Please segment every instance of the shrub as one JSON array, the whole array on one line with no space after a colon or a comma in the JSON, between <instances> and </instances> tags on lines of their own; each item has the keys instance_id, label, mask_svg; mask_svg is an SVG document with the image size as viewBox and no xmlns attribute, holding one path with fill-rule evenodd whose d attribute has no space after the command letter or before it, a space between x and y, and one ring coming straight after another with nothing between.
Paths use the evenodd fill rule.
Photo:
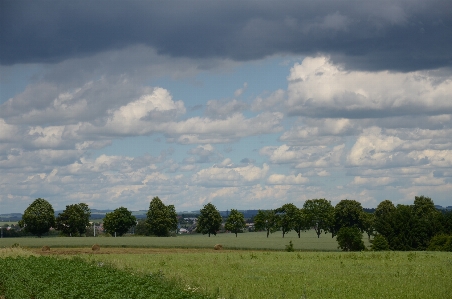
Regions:
<instances>
[{"instance_id":1,"label":"shrub","mask_svg":"<svg viewBox=\"0 0 452 299\"><path fill-rule=\"evenodd\" d=\"M389 244L384 236L377 234L374 238L372 242L371 249L374 251L385 251L389 250Z\"/></svg>"},{"instance_id":2,"label":"shrub","mask_svg":"<svg viewBox=\"0 0 452 299\"><path fill-rule=\"evenodd\" d=\"M362 234L360 230L358 228L354 227L343 227L338 231L336 239L339 245L338 248L340 248L344 251L360 251L365 250L365 246L363 241L362 238Z\"/></svg>"},{"instance_id":3,"label":"shrub","mask_svg":"<svg viewBox=\"0 0 452 299\"><path fill-rule=\"evenodd\" d=\"M452 235L448 235L442 234L440 235L434 236L430 241L430 243L427 249L427 250L432 251L447 251L452 252Z\"/></svg>"},{"instance_id":4,"label":"shrub","mask_svg":"<svg viewBox=\"0 0 452 299\"><path fill-rule=\"evenodd\" d=\"M286 244L285 251L289 252L293 252L294 251L294 247L292 242L291 240L287 246Z\"/></svg>"}]
</instances>

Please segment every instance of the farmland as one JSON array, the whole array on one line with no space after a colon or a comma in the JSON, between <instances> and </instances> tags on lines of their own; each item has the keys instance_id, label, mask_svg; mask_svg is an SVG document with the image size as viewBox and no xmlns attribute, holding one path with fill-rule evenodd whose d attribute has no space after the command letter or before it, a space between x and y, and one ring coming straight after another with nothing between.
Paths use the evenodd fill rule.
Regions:
<instances>
[{"instance_id":1,"label":"farmland","mask_svg":"<svg viewBox=\"0 0 452 299\"><path fill-rule=\"evenodd\" d=\"M450 298L452 274L452 254L443 252L360 252L354 253L338 252L336 240L329 235L322 235L319 240L313 232L302 233L300 240L294 233L290 233L283 239L278 232L266 239L265 233L240 233L237 239L234 234L221 234L209 238L204 235L188 235L169 238L136 237L108 238L13 238L0 240L0 247L8 247L15 243L30 249L20 251L22 255L47 255L43 258L60 259L73 257L90 265L107 265L140 278L156 272L181 290L210 295L215 298L390 298ZM295 252L284 252L284 248L290 241L294 242ZM90 248L94 241L102 246L99 252L93 252ZM213 251L213 244L221 243L225 250ZM46 245L51 247L50 252L41 252L40 247Z\"/></svg>"},{"instance_id":2,"label":"farmland","mask_svg":"<svg viewBox=\"0 0 452 299\"><path fill-rule=\"evenodd\" d=\"M158 299L173 298L196 299L207 298L202 294L179 288L169 280L165 279L160 273L143 275L135 275L101 263L87 263L79 258L57 258L31 255L27 257L18 249L18 256L13 256L14 252L0 252L0 256L4 255L0 260L0 298L22 299L27 298L43 298L47 299L64 298L98 298L102 299L119 298L153 298Z\"/></svg>"},{"instance_id":3,"label":"farmland","mask_svg":"<svg viewBox=\"0 0 452 299\"><path fill-rule=\"evenodd\" d=\"M70 238L66 237L30 238L12 238L0 240L0 247L8 247L16 243L20 244L23 247L37 247L48 246L52 248L59 247L91 247L95 242L102 247L128 247L179 248L213 248L215 244L222 244L225 249L247 249L270 250L283 250L288 243L292 241L296 250L321 251L338 251L336 239L331 237L331 234L322 235L319 239L313 230L301 233L301 238L298 237L294 231L283 237L278 231L267 238L265 232L250 232L239 234L236 239L235 234L218 234L209 238L207 235L198 234L190 235L179 235L176 237L160 238L152 237L123 237L119 238L109 237L76 237ZM366 242L368 238L363 238Z\"/></svg>"},{"instance_id":4,"label":"farmland","mask_svg":"<svg viewBox=\"0 0 452 299\"><path fill-rule=\"evenodd\" d=\"M160 271L167 277L175 279L183 286L201 290L210 294L218 294L226 298L449 298L452 291L452 256L448 253L414 252L355 253L299 252L264 252L260 251L200 252L192 253L184 251L170 253L125 255L121 254L97 255L84 255L85 259L109 263L121 269L132 269L141 273Z\"/></svg>"}]
</instances>

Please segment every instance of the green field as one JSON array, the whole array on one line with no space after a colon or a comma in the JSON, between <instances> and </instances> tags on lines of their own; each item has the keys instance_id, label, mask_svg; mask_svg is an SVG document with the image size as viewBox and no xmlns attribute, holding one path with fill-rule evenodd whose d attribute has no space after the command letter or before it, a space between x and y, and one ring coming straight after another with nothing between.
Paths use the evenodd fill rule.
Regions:
<instances>
[{"instance_id":1,"label":"green field","mask_svg":"<svg viewBox=\"0 0 452 299\"><path fill-rule=\"evenodd\" d=\"M116 298L157 299L177 298L182 299L209 299L204 295L198 292L193 292L189 290L185 290L162 276L153 274L143 275L123 271L117 268L103 264L89 263L77 257L71 258L60 258L45 256L24 256L20 248L5 253L6 249L0 249L0 293L0 298L15 299L37 298L44 299L74 299L85 298L108 299Z\"/></svg>"},{"instance_id":2,"label":"green field","mask_svg":"<svg viewBox=\"0 0 452 299\"><path fill-rule=\"evenodd\" d=\"M0 226L2 227L6 224L11 225L15 224L13 225L16 225L19 223L16 221L0 221Z\"/></svg>"},{"instance_id":3,"label":"green field","mask_svg":"<svg viewBox=\"0 0 452 299\"><path fill-rule=\"evenodd\" d=\"M5 238L0 240L0 247L9 247L16 242L22 247L40 247L44 246L55 247L90 247L96 243L103 247L142 247L165 248L213 248L215 244L220 244L226 249L248 249L271 250L284 250L286 245L292 240L295 250L314 251L338 251L336 239L331 237L331 234L322 234L319 239L313 230L311 231L302 233L300 239L295 232L288 233L283 239L281 233L277 232L266 238L266 232L250 232L239 234L236 239L235 234L218 234L209 238L207 235L198 234L188 235L179 235L176 237L165 237L161 238L155 237L80 237L48 237L38 238L34 237L26 238ZM365 237L365 245L370 245Z\"/></svg>"},{"instance_id":4,"label":"green field","mask_svg":"<svg viewBox=\"0 0 452 299\"><path fill-rule=\"evenodd\" d=\"M241 251L215 252L188 252L176 253L85 255L84 259L113 264L117 267L146 274L158 272L177 281L181 287L193 289L210 294L219 294L221 298L313 298L436 298L452 298L452 257L451 253L429 252L366 252L362 253L324 252L283 252Z\"/></svg>"},{"instance_id":5,"label":"green field","mask_svg":"<svg viewBox=\"0 0 452 299\"><path fill-rule=\"evenodd\" d=\"M111 267L129 273L122 279L118 277L118 281L129 281L127 287L145 277L152 277L156 275L167 280L174 290L183 290L202 295L208 295L212 298L249 298L253 299L276 298L407 298L451 298L452 290L452 254L444 252L359 252L355 253L333 252L292 252L227 250L221 251L194 249L161 249L143 254L138 250L130 250L128 254L121 253L99 254L86 254L75 256L78 261L84 260L90 265ZM26 266L14 275L27 281L27 286L42 285L41 289L49 293L49 287L45 287L50 276L46 275L41 279L39 273L51 273L60 277L59 262L46 270L50 263L49 258L58 261L61 257L42 256L40 260L32 261L32 266L39 265L42 270L33 277L29 276L29 270ZM73 277L72 272L67 273L64 284L58 283L58 287L76 285L80 285L80 290L92 283L84 282L84 278L91 280L98 279L99 275L94 272L94 277L84 274L87 268L81 265L82 273ZM9 256L19 255L24 256L37 255L20 249L6 249L0 249L0 260ZM101 294L105 283L101 282L98 289L89 289L90 293L83 298L102 298L91 294ZM64 298L78 298L83 295L81 290L75 295ZM44 298L61 298L53 296L40 296ZM113 291L108 289L111 294L109 298L115 297ZM33 298L31 297L8 297L4 298ZM18 279L8 280L14 284ZM105 278L111 284L112 278ZM2 290L0 281L0 299ZM17 291L23 288L16 286ZM68 288L72 293L75 289ZM4 273L5 277L11 274Z\"/></svg>"},{"instance_id":6,"label":"green field","mask_svg":"<svg viewBox=\"0 0 452 299\"><path fill-rule=\"evenodd\" d=\"M5 238L0 240L0 246L6 254L12 250L7 248L16 243L38 253L43 245L47 245L54 249L44 254L61 254L69 256L76 254L90 264L106 264L135 275L148 275L158 273L182 289L209 295L215 298L410 298L452 298L452 254L444 252L367 252L347 253L338 251L336 241L328 234L317 238L314 231L303 233L300 239L292 232L283 239L280 233L275 233L267 239L265 233L242 233L236 238L234 234L220 234L209 238L205 235L187 235L167 238L145 237L51 238ZM290 241L294 242L295 252L285 252L284 248ZM93 243L101 244L101 250L94 254L90 249ZM213 251L214 244L222 244L225 250ZM21 251L21 255L27 255L27 251Z\"/></svg>"}]
</instances>

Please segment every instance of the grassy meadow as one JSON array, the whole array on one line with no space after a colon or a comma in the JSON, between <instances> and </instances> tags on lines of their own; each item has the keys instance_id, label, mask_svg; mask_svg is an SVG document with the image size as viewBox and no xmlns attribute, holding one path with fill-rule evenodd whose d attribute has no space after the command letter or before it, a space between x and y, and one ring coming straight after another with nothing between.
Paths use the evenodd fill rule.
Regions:
<instances>
[{"instance_id":1,"label":"grassy meadow","mask_svg":"<svg viewBox=\"0 0 452 299\"><path fill-rule=\"evenodd\" d=\"M323 234L318 238L314 231L310 230L301 234L300 239L295 232L291 232L282 239L282 233L278 232L271 234L268 239L265 232L250 232L239 234L237 238L232 233L212 235L210 238L206 235L199 234L187 235L179 235L175 237L158 238L154 237L94 237L48 237L38 238L34 237L20 238L8 238L0 239L0 247L9 247L15 243L19 243L21 247L37 247L48 246L52 248L61 247L91 247L94 243L98 244L102 247L124 247L178 248L213 248L216 244L220 244L226 249L245 249L268 250L284 250L289 241L293 242L295 250L312 251L338 251L336 239L331 237L331 234ZM367 246L369 245L367 238L363 238Z\"/></svg>"},{"instance_id":2,"label":"grassy meadow","mask_svg":"<svg viewBox=\"0 0 452 299\"><path fill-rule=\"evenodd\" d=\"M169 253L149 254L130 254L84 255L86 260L108 263L122 269L143 273L162 273L165 277L175 280L182 288L196 290L222 298L349 298L452 298L452 257L451 253L431 252L361 252L356 253L334 252L286 252L264 251L229 251L193 252L180 250Z\"/></svg>"},{"instance_id":3,"label":"grassy meadow","mask_svg":"<svg viewBox=\"0 0 452 299\"><path fill-rule=\"evenodd\" d=\"M19 223L16 221L0 221L0 225L2 228L5 224L10 225L16 225Z\"/></svg>"},{"instance_id":4,"label":"grassy meadow","mask_svg":"<svg viewBox=\"0 0 452 299\"><path fill-rule=\"evenodd\" d=\"M134 275L161 275L180 289L210 296L214 298L408 298L452 298L452 254L444 252L355 252L350 253L337 251L337 241L328 234L318 238L312 230L302 234L300 239L293 231L283 239L280 233L273 233L268 239L264 232L238 234L237 238L232 234L221 234L209 237L205 235L183 235L168 238L146 237L88 237L76 238L58 237L36 238L8 238L0 239L0 258L15 255L50 255L57 254L64 257L75 256L95 265L110 265L117 269L126 271ZM285 252L284 250L289 241L293 241L295 252ZM100 244L101 248L99 252L94 252L89 248L95 243ZM214 244L223 244L224 250L213 250ZM40 247L45 245L51 248L50 252L41 252ZM8 248L16 243L23 248ZM367 238L363 238L368 246Z\"/></svg>"}]
</instances>

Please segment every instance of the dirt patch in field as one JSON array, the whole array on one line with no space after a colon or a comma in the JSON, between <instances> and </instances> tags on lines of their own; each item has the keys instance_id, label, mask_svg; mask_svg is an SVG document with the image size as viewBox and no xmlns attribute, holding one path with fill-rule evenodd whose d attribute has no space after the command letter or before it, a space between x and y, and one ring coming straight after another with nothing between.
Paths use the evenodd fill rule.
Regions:
<instances>
[{"instance_id":1,"label":"dirt patch in field","mask_svg":"<svg viewBox=\"0 0 452 299\"><path fill-rule=\"evenodd\" d=\"M99 251L94 251L90 248L53 248L49 251L42 251L38 249L32 249L31 251L37 254L44 255L68 255L93 254L97 255L102 254L165 254L172 253L176 254L193 253L204 253L208 252L221 254L226 253L231 251L225 250L217 251L213 249L190 249L168 248L119 248L113 247L109 248L102 247Z\"/></svg>"}]
</instances>

